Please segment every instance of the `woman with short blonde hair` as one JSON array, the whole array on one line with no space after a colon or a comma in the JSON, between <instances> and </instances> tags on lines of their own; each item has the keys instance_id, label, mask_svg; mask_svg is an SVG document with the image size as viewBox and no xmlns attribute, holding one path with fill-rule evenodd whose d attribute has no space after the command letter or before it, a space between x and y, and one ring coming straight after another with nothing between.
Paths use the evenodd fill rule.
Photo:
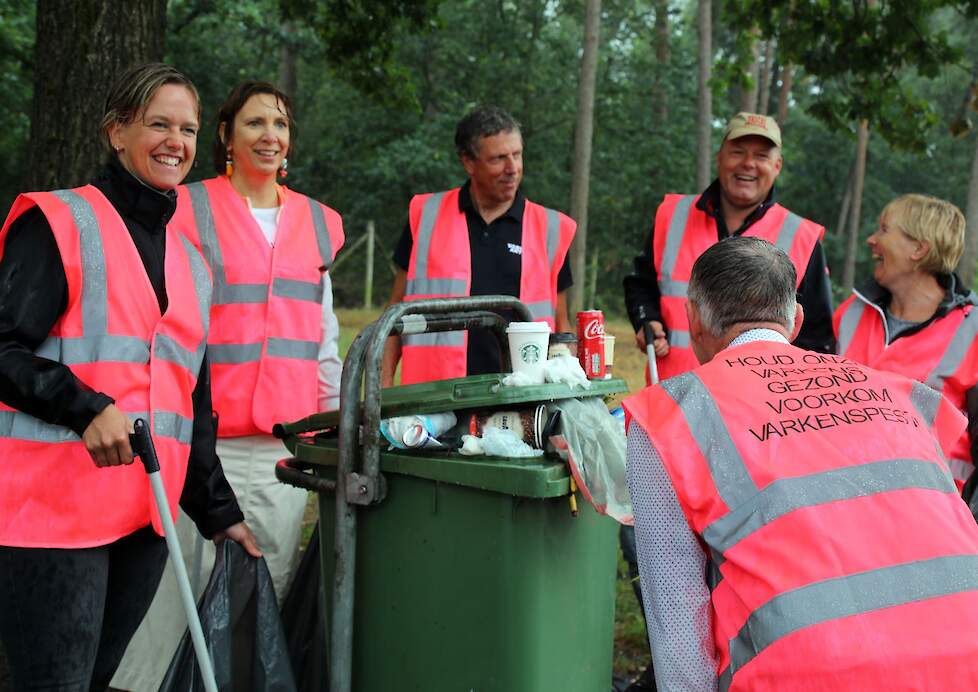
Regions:
<instances>
[{"instance_id":1,"label":"woman with short blonde hair","mask_svg":"<svg viewBox=\"0 0 978 692\"><path fill-rule=\"evenodd\" d=\"M901 373L939 390L968 415L968 429L947 461L959 488L973 474L975 455L972 441L978 438L978 309L978 297L963 284L954 272L963 250L965 219L959 208L947 201L922 194L905 194L891 201L881 212L877 230L866 240L875 264L872 278L853 291L853 295L838 308L833 319L840 354L875 368Z\"/></svg>"}]
</instances>

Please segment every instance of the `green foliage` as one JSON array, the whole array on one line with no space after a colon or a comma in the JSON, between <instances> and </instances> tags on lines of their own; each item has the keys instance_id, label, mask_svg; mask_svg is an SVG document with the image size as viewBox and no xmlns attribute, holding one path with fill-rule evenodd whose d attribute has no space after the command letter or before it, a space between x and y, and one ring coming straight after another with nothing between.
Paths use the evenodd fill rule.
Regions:
<instances>
[{"instance_id":1,"label":"green foliage","mask_svg":"<svg viewBox=\"0 0 978 692\"><path fill-rule=\"evenodd\" d=\"M436 28L438 24L434 16L440 0L403 0L379 2L375 0L281 0L283 19L303 23L318 32L328 63L346 80L358 84L363 91L391 104L408 106L414 98L410 71L396 59L395 48L402 31L420 32Z\"/></svg>"},{"instance_id":2,"label":"green foliage","mask_svg":"<svg viewBox=\"0 0 978 692\"><path fill-rule=\"evenodd\" d=\"M8 207L20 189L26 157L26 144L30 130L30 115L33 84L34 4L15 0L0 0L0 103L2 107L3 127L0 127L0 158L6 162L0 174L0 204Z\"/></svg>"},{"instance_id":3,"label":"green foliage","mask_svg":"<svg viewBox=\"0 0 978 692\"><path fill-rule=\"evenodd\" d=\"M781 60L802 66L807 75L818 80L819 93L810 106L810 111L831 128L838 130L847 128L855 121L868 118L872 130L881 134L893 145L919 151L925 147L927 131L936 123L937 116L927 101L900 83L902 74L911 68L924 77L934 77L947 64L960 58L962 50L951 43L947 31L934 26L937 11L961 4L952 0L913 0L797 3L792 0L735 0L727 3L727 11L734 25L746 28L758 22L765 36L777 37Z\"/></svg>"},{"instance_id":4,"label":"green foliage","mask_svg":"<svg viewBox=\"0 0 978 692\"><path fill-rule=\"evenodd\" d=\"M193 77L202 95L203 123L192 180L213 176L210 155L216 109L233 85L243 79L277 80L283 45L296 53L298 137L290 155L289 186L325 201L343 214L351 246L373 219L383 249L376 258L375 301L385 300L390 284L389 257L404 226L411 195L460 185L465 175L453 151L454 123L476 103L496 103L510 110L523 124L526 154L524 190L531 200L568 210L583 14L582 0L404 0L393 3L296 0L168 0L167 59ZM902 191L924 191L964 204L974 138L950 139L945 124L956 118L978 54L973 22L962 17L975 7L959 9L934 0L879 3L876 11L857 3L741 0L715 10L714 144L724 121L737 107L737 85L743 87L750 25L778 38L777 62L798 64L785 137L785 165L777 184L777 197L788 207L829 227L825 244L832 269L840 269L844 246L834 227L853 156L852 132L857 114L873 119L861 234L868 235L882 206ZM669 7L670 60L662 65L655 59L653 0L603 0L591 180L588 259L598 256L597 306L611 314L623 313L621 282L648 235L656 206L668 192L694 192L696 97L696 3L674 0ZM34 20L32 2L0 0L0 93L4 126L0 133L0 150L9 162L0 187L9 204L17 184L29 127ZM334 288L338 305L360 305L363 288L363 249L335 271ZM868 274L868 253L861 247L857 278ZM962 65L942 63L963 50Z\"/></svg>"}]
</instances>

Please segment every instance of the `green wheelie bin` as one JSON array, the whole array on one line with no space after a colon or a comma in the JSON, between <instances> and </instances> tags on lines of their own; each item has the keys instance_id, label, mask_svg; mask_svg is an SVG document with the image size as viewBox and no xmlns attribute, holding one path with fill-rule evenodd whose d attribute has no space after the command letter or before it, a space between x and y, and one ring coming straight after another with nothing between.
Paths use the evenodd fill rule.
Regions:
<instances>
[{"instance_id":1,"label":"green wheelie bin","mask_svg":"<svg viewBox=\"0 0 978 692\"><path fill-rule=\"evenodd\" d=\"M371 338L385 339L384 317L361 334L367 343L354 344L345 365L341 412L321 414L283 426L279 431L295 458L279 463L280 479L319 490L321 554L327 616L331 691L386 692L393 690L428 692L606 692L611 683L617 539L617 524L582 501L576 517L570 510L570 475L564 461L548 458L512 459L423 450L376 450L376 472L364 457L379 419L401 415L520 406L576 397L609 395L626 389L622 380L595 381L587 391L560 384L502 387L502 375L486 375L385 389L377 400L370 397L371 379L368 375L362 402L347 396L362 389L352 386L351 358L368 358ZM474 312L460 313L456 306L440 324L444 328L463 323L471 327ZM392 320L391 333L411 324L411 313ZM343 416L356 422L354 433L344 435ZM427 326L439 324L423 303ZM343 445L355 439L355 451ZM499 318L482 316L487 325Z\"/></svg>"}]
</instances>

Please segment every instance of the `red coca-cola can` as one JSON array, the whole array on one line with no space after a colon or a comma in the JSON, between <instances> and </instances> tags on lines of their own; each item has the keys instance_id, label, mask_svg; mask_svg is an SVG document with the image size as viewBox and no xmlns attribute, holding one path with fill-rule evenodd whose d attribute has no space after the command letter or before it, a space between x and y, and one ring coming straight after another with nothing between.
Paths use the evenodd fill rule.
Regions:
<instances>
[{"instance_id":1,"label":"red coca-cola can","mask_svg":"<svg viewBox=\"0 0 978 692\"><path fill-rule=\"evenodd\" d=\"M599 309L577 312L578 346L578 355L581 365L589 379L603 379L605 375L604 336L604 327L603 314Z\"/></svg>"}]
</instances>

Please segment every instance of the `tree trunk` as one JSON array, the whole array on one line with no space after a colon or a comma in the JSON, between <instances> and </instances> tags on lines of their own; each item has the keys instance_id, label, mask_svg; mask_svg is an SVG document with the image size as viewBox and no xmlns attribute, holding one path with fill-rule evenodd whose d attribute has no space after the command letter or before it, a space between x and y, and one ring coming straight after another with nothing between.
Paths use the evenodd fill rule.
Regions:
<instances>
[{"instance_id":1,"label":"tree trunk","mask_svg":"<svg viewBox=\"0 0 978 692\"><path fill-rule=\"evenodd\" d=\"M741 97L740 110L753 113L758 112L758 86L760 70L760 52L759 29L755 27L749 31L751 46L751 62L748 67L746 75L749 82L748 86L742 88L741 93Z\"/></svg>"},{"instance_id":2,"label":"tree trunk","mask_svg":"<svg viewBox=\"0 0 978 692\"><path fill-rule=\"evenodd\" d=\"M297 90L297 60L296 47L294 41L294 23L290 20L285 20L282 26L282 33L283 39L280 46L278 77L277 82L280 89L292 99L293 106L296 110Z\"/></svg>"},{"instance_id":3,"label":"tree trunk","mask_svg":"<svg viewBox=\"0 0 978 692\"><path fill-rule=\"evenodd\" d=\"M793 68L790 63L786 63L781 66L780 71L781 75L777 115L776 119L780 127L784 128L788 115L789 99L792 86Z\"/></svg>"},{"instance_id":4,"label":"tree trunk","mask_svg":"<svg viewBox=\"0 0 978 692\"><path fill-rule=\"evenodd\" d=\"M849 294L853 288L854 282L856 256L858 248L861 214L861 206L868 148L869 132L868 121L864 119L859 122L857 133L857 147L853 186L851 211L847 233L846 252L844 260L842 279L844 293Z\"/></svg>"},{"instance_id":5,"label":"tree trunk","mask_svg":"<svg viewBox=\"0 0 978 692\"><path fill-rule=\"evenodd\" d=\"M35 72L34 96L24 189L39 190L77 186L89 180L106 156L97 136L106 94L113 80L130 66L163 59L166 19L166 0L89 0L70 2L55 0L37 0L36 13Z\"/></svg>"},{"instance_id":6,"label":"tree trunk","mask_svg":"<svg viewBox=\"0 0 978 692\"><path fill-rule=\"evenodd\" d=\"M764 58L760 80L759 93L759 100L757 112L766 115L769 109L770 95L773 72L773 65L775 57L775 48L776 42L774 38L770 38L765 43Z\"/></svg>"},{"instance_id":7,"label":"tree trunk","mask_svg":"<svg viewBox=\"0 0 978 692\"><path fill-rule=\"evenodd\" d=\"M964 253L958 265L958 274L969 288L973 286L978 262L978 143L976 149L972 164L967 198L966 213L966 232Z\"/></svg>"},{"instance_id":8,"label":"tree trunk","mask_svg":"<svg viewBox=\"0 0 978 692\"><path fill-rule=\"evenodd\" d=\"M653 85L653 112L655 116L655 126L660 129L666 126L669 111L666 86L668 82L668 67L671 57L669 33L668 0L654 0L655 19L654 24L654 45L656 60L656 73Z\"/></svg>"},{"instance_id":9,"label":"tree trunk","mask_svg":"<svg viewBox=\"0 0 978 692\"><path fill-rule=\"evenodd\" d=\"M577 120L575 130L575 144L571 191L571 216L577 221L577 230L571 250L572 272L578 279L571 288L569 305L572 314L581 309L586 284L585 259L587 243L587 219L590 167L592 146L595 92L600 21L600 0L587 0L585 7L584 36L578 94Z\"/></svg>"},{"instance_id":10,"label":"tree trunk","mask_svg":"<svg viewBox=\"0 0 978 692\"><path fill-rule=\"evenodd\" d=\"M852 201L853 186L855 173L855 161L849 171L844 188L842 201L840 206L840 210L836 227L832 230L839 234L845 236L849 212Z\"/></svg>"},{"instance_id":11,"label":"tree trunk","mask_svg":"<svg viewBox=\"0 0 978 692\"><path fill-rule=\"evenodd\" d=\"M698 103L697 126L696 179L697 190L704 190L709 183L711 176L712 146L711 140L712 98L709 82L711 76L712 52L711 0L698 0Z\"/></svg>"}]
</instances>

